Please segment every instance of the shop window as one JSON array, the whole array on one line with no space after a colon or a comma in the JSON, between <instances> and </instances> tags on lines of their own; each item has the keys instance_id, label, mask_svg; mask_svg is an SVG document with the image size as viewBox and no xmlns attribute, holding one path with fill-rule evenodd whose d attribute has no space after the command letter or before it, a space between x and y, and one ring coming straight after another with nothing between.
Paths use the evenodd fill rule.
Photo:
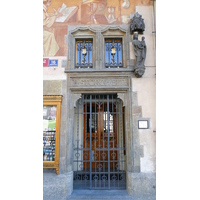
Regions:
<instances>
[{"instance_id":1,"label":"shop window","mask_svg":"<svg viewBox=\"0 0 200 200\"><path fill-rule=\"evenodd\" d=\"M93 47L93 43L92 39L77 39L76 42L76 62L75 67L78 68L92 68L93 66L92 53Z\"/></svg>"},{"instance_id":2,"label":"shop window","mask_svg":"<svg viewBox=\"0 0 200 200\"><path fill-rule=\"evenodd\" d=\"M122 67L122 39L120 38L117 38L113 39L105 39L105 60L106 58L105 64L106 68L118 68Z\"/></svg>"},{"instance_id":3,"label":"shop window","mask_svg":"<svg viewBox=\"0 0 200 200\"><path fill-rule=\"evenodd\" d=\"M60 135L60 113L62 97L60 96L44 96L43 99L43 168L54 168L56 169L56 173L59 174L59 163Z\"/></svg>"}]
</instances>

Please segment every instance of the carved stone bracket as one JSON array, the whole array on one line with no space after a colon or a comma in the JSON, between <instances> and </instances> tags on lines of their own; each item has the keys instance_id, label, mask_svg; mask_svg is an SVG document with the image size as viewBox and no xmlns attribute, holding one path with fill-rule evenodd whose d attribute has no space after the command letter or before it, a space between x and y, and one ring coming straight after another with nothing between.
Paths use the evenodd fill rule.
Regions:
<instances>
[{"instance_id":1,"label":"carved stone bracket","mask_svg":"<svg viewBox=\"0 0 200 200\"><path fill-rule=\"evenodd\" d=\"M81 100L81 93L75 94L76 93L72 93L72 101L74 105L75 108L77 106L77 102L80 98Z\"/></svg>"},{"instance_id":2,"label":"carved stone bracket","mask_svg":"<svg viewBox=\"0 0 200 200\"><path fill-rule=\"evenodd\" d=\"M138 78L142 77L145 71L145 68L136 68L134 72L135 72L135 76Z\"/></svg>"},{"instance_id":3,"label":"carved stone bracket","mask_svg":"<svg viewBox=\"0 0 200 200\"><path fill-rule=\"evenodd\" d=\"M118 98L122 100L124 107L126 103L125 98L125 94L123 93L117 93L118 97Z\"/></svg>"}]
</instances>

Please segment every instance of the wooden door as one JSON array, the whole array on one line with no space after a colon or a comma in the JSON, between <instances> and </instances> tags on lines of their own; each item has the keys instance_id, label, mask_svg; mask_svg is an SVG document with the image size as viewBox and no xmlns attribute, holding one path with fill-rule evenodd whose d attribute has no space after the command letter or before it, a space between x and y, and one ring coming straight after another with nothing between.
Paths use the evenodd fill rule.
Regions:
<instances>
[{"instance_id":1,"label":"wooden door","mask_svg":"<svg viewBox=\"0 0 200 200\"><path fill-rule=\"evenodd\" d=\"M117 160L117 151L113 149L117 147L116 123L116 108L111 104L106 102L101 104L92 103L91 106L89 102L84 108L84 138L83 145L85 149L89 149L84 152L84 155L90 155L87 157L83 157L84 162L85 161L84 165L85 169L93 171L100 171L104 172L114 168L116 164L115 160ZM109 111L112 110L112 112Z\"/></svg>"}]
</instances>

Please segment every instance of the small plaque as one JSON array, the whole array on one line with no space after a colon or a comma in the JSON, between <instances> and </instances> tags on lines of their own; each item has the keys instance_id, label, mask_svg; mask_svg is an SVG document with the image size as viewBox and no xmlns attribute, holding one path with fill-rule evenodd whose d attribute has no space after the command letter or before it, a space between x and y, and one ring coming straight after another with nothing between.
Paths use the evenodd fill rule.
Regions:
<instances>
[{"instance_id":1,"label":"small plaque","mask_svg":"<svg viewBox=\"0 0 200 200\"><path fill-rule=\"evenodd\" d=\"M138 120L138 129L148 129L149 127L149 121L147 120Z\"/></svg>"},{"instance_id":2,"label":"small plaque","mask_svg":"<svg viewBox=\"0 0 200 200\"><path fill-rule=\"evenodd\" d=\"M56 59L52 59L50 60L49 61L49 67L54 66L58 66L58 60Z\"/></svg>"},{"instance_id":3,"label":"small plaque","mask_svg":"<svg viewBox=\"0 0 200 200\"><path fill-rule=\"evenodd\" d=\"M49 59L47 58L43 58L43 67L48 67L49 63Z\"/></svg>"}]
</instances>

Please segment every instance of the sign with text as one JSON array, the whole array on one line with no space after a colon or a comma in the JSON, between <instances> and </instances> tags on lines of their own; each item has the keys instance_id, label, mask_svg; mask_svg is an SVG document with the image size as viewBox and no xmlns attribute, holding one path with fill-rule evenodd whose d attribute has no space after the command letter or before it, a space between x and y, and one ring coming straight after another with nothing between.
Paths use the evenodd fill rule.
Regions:
<instances>
[{"instance_id":1,"label":"sign with text","mask_svg":"<svg viewBox=\"0 0 200 200\"><path fill-rule=\"evenodd\" d=\"M149 121L147 120L138 120L138 129L148 129L149 127Z\"/></svg>"},{"instance_id":2,"label":"sign with text","mask_svg":"<svg viewBox=\"0 0 200 200\"><path fill-rule=\"evenodd\" d=\"M58 59L52 59L50 60L49 61L49 66L58 66Z\"/></svg>"},{"instance_id":3,"label":"sign with text","mask_svg":"<svg viewBox=\"0 0 200 200\"><path fill-rule=\"evenodd\" d=\"M47 67L49 64L49 58L43 58L43 67Z\"/></svg>"}]
</instances>

